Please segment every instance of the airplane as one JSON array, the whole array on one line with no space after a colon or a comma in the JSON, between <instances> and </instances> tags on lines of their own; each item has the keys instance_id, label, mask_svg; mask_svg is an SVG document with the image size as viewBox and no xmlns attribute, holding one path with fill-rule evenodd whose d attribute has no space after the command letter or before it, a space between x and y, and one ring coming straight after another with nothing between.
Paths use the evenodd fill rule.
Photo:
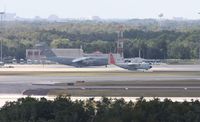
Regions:
<instances>
[{"instance_id":1,"label":"airplane","mask_svg":"<svg viewBox=\"0 0 200 122\"><path fill-rule=\"evenodd\" d=\"M93 56L85 56L78 58L70 58L66 57L58 56L49 48L44 48L46 49L41 49L41 54L45 56L47 60L53 61L58 63L61 64L68 65L76 67L82 67L97 66L106 66L107 68L108 62L108 57L103 56L99 57Z\"/></svg>"},{"instance_id":2,"label":"airplane","mask_svg":"<svg viewBox=\"0 0 200 122\"><path fill-rule=\"evenodd\" d=\"M52 57L46 57L46 59L52 61L56 62L60 64L68 65L76 67L82 67L97 66L107 66L108 64L108 58L102 57L88 57L72 58L68 58L56 56Z\"/></svg>"},{"instance_id":3,"label":"airplane","mask_svg":"<svg viewBox=\"0 0 200 122\"><path fill-rule=\"evenodd\" d=\"M135 62L128 62L116 63L114 57L112 53L110 53L108 57L106 56L99 56L101 57L93 56L85 56L78 58L68 58L60 56L58 56L48 47L43 47L42 45L42 49L40 46L41 51L41 55L43 55L47 58L45 59L56 62L60 64L68 65L76 67L81 67L98 66L106 66L110 64L113 64L122 68L130 70L134 70L143 69L147 70L151 68L153 67L148 63L142 62L138 62L140 63L133 61Z\"/></svg>"},{"instance_id":4,"label":"airplane","mask_svg":"<svg viewBox=\"0 0 200 122\"><path fill-rule=\"evenodd\" d=\"M152 68L152 67L149 63L141 62L143 63L131 62L116 62L114 57L111 52L109 55L109 64L111 64L115 65L124 69L131 70L137 70L141 69L144 70L148 70Z\"/></svg>"}]
</instances>

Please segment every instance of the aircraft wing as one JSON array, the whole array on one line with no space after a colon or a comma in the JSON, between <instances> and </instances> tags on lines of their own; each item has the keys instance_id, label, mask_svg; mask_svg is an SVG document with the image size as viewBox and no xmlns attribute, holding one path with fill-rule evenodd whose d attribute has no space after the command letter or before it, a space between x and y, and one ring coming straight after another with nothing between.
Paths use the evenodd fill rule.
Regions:
<instances>
[{"instance_id":1,"label":"aircraft wing","mask_svg":"<svg viewBox=\"0 0 200 122\"><path fill-rule=\"evenodd\" d=\"M83 61L90 59L90 57L80 57L82 58L77 58L72 61L73 63L77 63Z\"/></svg>"},{"instance_id":2,"label":"aircraft wing","mask_svg":"<svg viewBox=\"0 0 200 122\"><path fill-rule=\"evenodd\" d=\"M119 64L115 64L118 66L125 69L132 70L137 70L140 65L141 64L135 63L121 63Z\"/></svg>"},{"instance_id":3,"label":"aircraft wing","mask_svg":"<svg viewBox=\"0 0 200 122\"><path fill-rule=\"evenodd\" d=\"M104 66L108 64L108 59L104 57L103 58L101 57L80 57L82 58L77 58L72 61L72 63L75 63L73 64L79 67L90 66Z\"/></svg>"},{"instance_id":4,"label":"aircraft wing","mask_svg":"<svg viewBox=\"0 0 200 122\"><path fill-rule=\"evenodd\" d=\"M129 66L136 67L140 64L138 63L128 63L127 65Z\"/></svg>"}]
</instances>

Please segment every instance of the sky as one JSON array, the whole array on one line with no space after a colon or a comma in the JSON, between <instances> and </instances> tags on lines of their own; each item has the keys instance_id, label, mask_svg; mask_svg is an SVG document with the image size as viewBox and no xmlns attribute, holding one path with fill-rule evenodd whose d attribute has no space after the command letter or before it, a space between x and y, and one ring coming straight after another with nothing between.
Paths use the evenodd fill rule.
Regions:
<instances>
[{"instance_id":1,"label":"sky","mask_svg":"<svg viewBox=\"0 0 200 122\"><path fill-rule=\"evenodd\" d=\"M171 19L174 17L181 17L189 19L200 19L200 14L197 13L200 12L200 0L0 0L0 10L3 11L5 10L8 13L16 13L18 16L26 18L32 18L36 16L39 16L46 19L50 15L56 15L62 18L87 18L93 16L98 16L105 19L125 19L138 18L142 19L147 18L160 18L157 16L161 13L164 14L163 18Z\"/></svg>"}]
</instances>

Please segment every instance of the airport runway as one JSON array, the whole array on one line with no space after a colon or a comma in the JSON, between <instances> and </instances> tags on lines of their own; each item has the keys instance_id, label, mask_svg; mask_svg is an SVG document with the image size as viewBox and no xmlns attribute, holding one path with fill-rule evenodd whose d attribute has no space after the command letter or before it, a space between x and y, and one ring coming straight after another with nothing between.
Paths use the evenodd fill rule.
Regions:
<instances>
[{"instance_id":1,"label":"airport runway","mask_svg":"<svg viewBox=\"0 0 200 122\"><path fill-rule=\"evenodd\" d=\"M93 68L76 68L68 67L61 65L30 65L16 65L15 68L0 68L0 94L21 94L25 93L30 94L46 95L49 91L54 90L67 90L71 91L75 90L86 91L106 91L108 90L113 91L118 90L119 92L123 91L133 92L133 96L151 96L168 96L166 95L175 96L187 96L200 97L200 65L158 65L153 67L150 71L146 72L138 71L140 72L131 72L114 66L110 66L107 68L103 67ZM87 86L83 84L81 85L70 86L66 83L76 83L76 81L94 82L94 85ZM118 83L122 83L118 86L117 84L101 85L95 85L96 81L98 83L105 82ZM122 82L130 82L124 84Z\"/></svg>"}]
</instances>

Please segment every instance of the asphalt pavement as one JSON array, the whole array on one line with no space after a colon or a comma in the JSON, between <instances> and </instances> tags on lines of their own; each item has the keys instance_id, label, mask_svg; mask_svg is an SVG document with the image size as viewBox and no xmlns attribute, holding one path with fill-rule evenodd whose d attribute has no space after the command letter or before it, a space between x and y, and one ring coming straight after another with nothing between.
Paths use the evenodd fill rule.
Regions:
<instances>
[{"instance_id":1,"label":"asphalt pavement","mask_svg":"<svg viewBox=\"0 0 200 122\"><path fill-rule=\"evenodd\" d=\"M78 68L68 67L61 65L44 65L46 66L38 65L35 66L31 65L16 65L15 68L0 68L0 94L23 94L31 90L39 90L40 95L48 94L48 91L57 89L80 90L129 90L139 94L134 94L134 96L138 96L147 94L148 95L158 95L154 93L159 93L165 95L169 92L175 96L179 96L183 93L189 96L194 96L198 97L200 92L200 65L157 65L153 67L150 71L138 71L133 71L135 72L125 70L114 66L109 66L108 68L102 67ZM133 82L130 84L126 84L118 86L114 85L104 86L99 86L95 85L91 86L69 86L65 84L70 83L75 83L76 81L95 82L122 82L126 81ZM42 73L50 70L50 74L46 73ZM37 75L33 73L39 72ZM153 84L152 81L156 81ZM57 85L61 83L63 85ZM25 73L29 72L28 75ZM184 72L189 72L188 74ZM20 72L20 74L16 73ZM8 73L13 72L10 74ZM47 92L40 92L45 91Z\"/></svg>"}]
</instances>

